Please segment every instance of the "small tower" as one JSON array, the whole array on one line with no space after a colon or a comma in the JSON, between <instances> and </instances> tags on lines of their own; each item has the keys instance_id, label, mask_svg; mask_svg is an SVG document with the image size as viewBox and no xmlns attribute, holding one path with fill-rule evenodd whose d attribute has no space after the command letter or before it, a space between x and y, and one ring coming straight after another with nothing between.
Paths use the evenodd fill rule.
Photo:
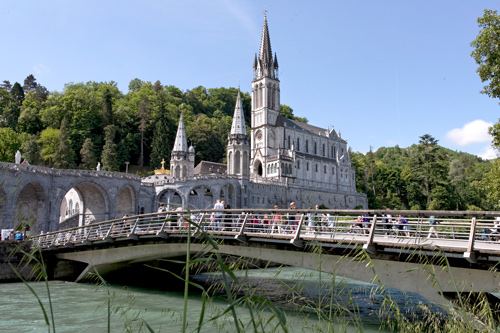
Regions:
<instances>
[{"instance_id":1,"label":"small tower","mask_svg":"<svg viewBox=\"0 0 500 333\"><path fill-rule=\"evenodd\" d=\"M249 176L249 163L250 155L249 137L246 132L246 128L245 123L242 103L241 98L240 91L239 89L232 123L231 131L228 137L227 156L227 175Z\"/></svg>"},{"instance_id":2,"label":"small tower","mask_svg":"<svg viewBox=\"0 0 500 333\"><path fill-rule=\"evenodd\" d=\"M184 178L193 177L194 173L194 147L191 146L188 150L187 141L183 119L183 114L181 113L176 137L173 149L171 155L170 170L170 174L176 178Z\"/></svg>"}]
</instances>

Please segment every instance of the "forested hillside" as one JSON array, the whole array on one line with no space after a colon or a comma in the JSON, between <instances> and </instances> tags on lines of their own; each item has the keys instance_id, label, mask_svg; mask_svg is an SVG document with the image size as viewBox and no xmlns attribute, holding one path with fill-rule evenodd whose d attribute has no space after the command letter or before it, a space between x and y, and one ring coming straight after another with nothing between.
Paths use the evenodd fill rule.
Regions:
<instances>
[{"instance_id":1,"label":"forested hillside","mask_svg":"<svg viewBox=\"0 0 500 333\"><path fill-rule=\"evenodd\" d=\"M369 208L453 210L489 210L494 209L497 203L486 191L486 182L490 181L488 176L493 169L493 162L485 161L474 155L455 152L438 145L436 140L431 136L427 134L420 137L419 143L403 149L398 146L387 148L379 148L376 152L371 151L364 155L360 153L351 152L351 161L356 170L358 191L368 194Z\"/></svg>"},{"instance_id":2,"label":"forested hillside","mask_svg":"<svg viewBox=\"0 0 500 333\"><path fill-rule=\"evenodd\" d=\"M175 138L179 116L183 112L188 140L196 149L196 164L201 160L223 162L238 90L234 88L207 88L200 86L184 92L175 86L163 85L158 81L154 84L135 79L130 82L128 93L121 93L114 82L67 83L63 92L50 92L36 81L34 75L29 75L22 85L5 81L0 85L0 161L14 162L15 151L20 150L29 163L58 168L71 168L94 169L99 161L102 165L102 170L124 171L126 162L142 167L143 173L159 167L162 159L168 160ZM429 135L422 135L419 143L407 148L393 147L380 149L364 154L350 151L352 163L356 170L358 191L367 194L370 208L414 209L494 209L498 199L486 190L495 178L493 163L465 153L458 153L439 146L434 138ZM247 127L250 123L250 108L251 98L248 93L241 93ZM306 122L307 119L294 116L292 107L281 105L282 116Z\"/></svg>"},{"instance_id":3,"label":"forested hillside","mask_svg":"<svg viewBox=\"0 0 500 333\"><path fill-rule=\"evenodd\" d=\"M159 168L162 159L169 160L176 133L179 116L183 112L188 140L196 149L196 163L202 160L223 162L238 90L234 88L207 88L200 86L184 92L175 86L163 85L158 81L153 84L136 79L130 81L128 93L124 94L118 90L115 82L68 83L63 92L50 92L36 81L34 75L29 75L22 86L17 82L12 84L6 79L0 86L0 160L13 162L15 152L19 149L30 164L61 168L76 168L93 169L100 160L103 170L124 170L126 161L135 165ZM251 99L249 93L241 93L242 101L247 125L250 125L250 107ZM282 116L307 122L307 119L295 117L290 107L282 104Z\"/></svg>"}]
</instances>

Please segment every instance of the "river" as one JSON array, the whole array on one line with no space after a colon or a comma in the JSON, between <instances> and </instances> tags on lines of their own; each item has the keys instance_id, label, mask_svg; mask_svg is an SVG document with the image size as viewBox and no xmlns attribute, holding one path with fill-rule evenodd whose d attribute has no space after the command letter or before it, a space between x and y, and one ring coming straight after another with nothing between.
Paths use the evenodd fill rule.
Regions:
<instances>
[{"instance_id":1,"label":"river","mask_svg":"<svg viewBox=\"0 0 500 333\"><path fill-rule=\"evenodd\" d=\"M52 281L49 285L53 308L55 326L57 332L107 332L107 302L109 298L112 310L111 321L111 332L129 331L136 332L140 330L140 325L144 320L157 332L181 332L184 295L179 291L150 289L113 285L108 288L89 283L76 283ZM313 300L318 299L318 295L325 294L333 279L330 275L302 269L287 267L250 270L238 274L239 278L258 284L263 296L271 296L282 292L274 287L280 285L300 291L301 296ZM0 332L46 332L47 328L37 299L23 283L7 283L1 285L0 302L0 311L2 318L0 325ZM351 280L337 278L334 283L348 291L349 297L359 308L361 325L346 325L342 318L332 326L337 330L352 332L362 331L367 332L381 331L376 315L383 300L382 296L370 295L373 285ZM276 305L285 310L288 330L292 332L314 331L318 329L319 321L313 311L297 312L287 304L283 296L283 302L275 301ZM228 314L213 322L207 320L226 309L227 304L219 297L214 297L207 307L202 332L234 332L232 317ZM192 292L188 300L188 315L189 331L195 330L201 313L202 299L200 293ZM415 311L418 303L424 300L417 295L407 295L396 290L388 290L403 311ZM50 318L46 286L44 282L36 282L28 284L37 292ZM238 311L238 317L245 323L250 323L249 311L241 307ZM199 283L214 276L209 274L201 274L192 278ZM265 310L258 314L265 322L271 315L271 310ZM271 331L275 324L263 327L265 331ZM324 282L321 289L318 284L320 279ZM147 331L143 325L142 331Z\"/></svg>"}]
</instances>

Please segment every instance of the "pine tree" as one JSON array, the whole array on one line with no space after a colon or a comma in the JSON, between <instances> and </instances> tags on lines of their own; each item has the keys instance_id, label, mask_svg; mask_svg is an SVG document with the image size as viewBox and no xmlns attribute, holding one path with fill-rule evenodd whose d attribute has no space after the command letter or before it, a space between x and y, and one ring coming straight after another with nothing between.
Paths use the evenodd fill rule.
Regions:
<instances>
[{"instance_id":1,"label":"pine tree","mask_svg":"<svg viewBox=\"0 0 500 333\"><path fill-rule=\"evenodd\" d=\"M105 127L105 144L101 156L101 160L103 165L102 170L113 171L119 171L118 155L117 150L117 146L114 142L115 137L117 129L116 125L109 125Z\"/></svg>"},{"instance_id":2,"label":"pine tree","mask_svg":"<svg viewBox=\"0 0 500 333\"><path fill-rule=\"evenodd\" d=\"M38 143L36 135L31 135L30 139L23 144L22 150L24 158L32 165L39 165L42 163L42 159L40 151L40 147Z\"/></svg>"},{"instance_id":3,"label":"pine tree","mask_svg":"<svg viewBox=\"0 0 500 333\"><path fill-rule=\"evenodd\" d=\"M144 166L144 149L145 139L144 134L150 117L151 109L150 102L148 98L144 98L144 99L140 104L138 110L138 116L140 117L139 130L141 131L140 150L139 164L141 167Z\"/></svg>"},{"instance_id":4,"label":"pine tree","mask_svg":"<svg viewBox=\"0 0 500 333\"><path fill-rule=\"evenodd\" d=\"M88 169L93 169L96 167L98 160L97 162L97 157L95 153L95 149L91 139L90 138L86 138L80 151L81 161L81 168Z\"/></svg>"},{"instance_id":5,"label":"pine tree","mask_svg":"<svg viewBox=\"0 0 500 333\"><path fill-rule=\"evenodd\" d=\"M72 149L70 139L69 126L65 116L62 121L61 124L59 138L59 143L57 147L56 151L54 155L54 167L62 169L71 169L76 167L75 161L76 157L75 153Z\"/></svg>"},{"instance_id":6,"label":"pine tree","mask_svg":"<svg viewBox=\"0 0 500 333\"><path fill-rule=\"evenodd\" d=\"M159 166L162 160L163 159L167 160L170 156L171 150L171 146L169 138L170 130L169 125L168 112L165 101L162 94L160 94L158 100L159 104L155 121L155 125L152 142L151 150L150 165L155 168Z\"/></svg>"},{"instance_id":7,"label":"pine tree","mask_svg":"<svg viewBox=\"0 0 500 333\"><path fill-rule=\"evenodd\" d=\"M104 90L103 96L102 117L102 123L103 127L105 127L113 124L112 97L110 90L106 87Z\"/></svg>"}]
</instances>

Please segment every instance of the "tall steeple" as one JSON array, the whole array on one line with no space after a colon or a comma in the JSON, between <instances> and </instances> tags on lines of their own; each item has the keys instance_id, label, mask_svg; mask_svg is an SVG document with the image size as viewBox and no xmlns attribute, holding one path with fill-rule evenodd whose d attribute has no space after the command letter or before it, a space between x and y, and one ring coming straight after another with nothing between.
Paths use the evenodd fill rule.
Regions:
<instances>
[{"instance_id":1,"label":"tall steeple","mask_svg":"<svg viewBox=\"0 0 500 333\"><path fill-rule=\"evenodd\" d=\"M255 78L258 79L265 77L277 79L277 72L278 66L276 54L273 61L273 56L271 46L270 37L268 29L267 19L267 15L265 15L264 20L261 41L259 55L257 61L254 61Z\"/></svg>"},{"instance_id":2,"label":"tall steeple","mask_svg":"<svg viewBox=\"0 0 500 333\"><path fill-rule=\"evenodd\" d=\"M236 104L233 119L231 130L230 134L246 134L246 129L244 117L243 108L240 94L240 90L238 90L238 92Z\"/></svg>"},{"instance_id":3,"label":"tall steeple","mask_svg":"<svg viewBox=\"0 0 500 333\"><path fill-rule=\"evenodd\" d=\"M181 113L180 119L179 121L177 133L173 149L172 151L177 152L187 152L188 150L187 141L184 124L183 119L183 114Z\"/></svg>"},{"instance_id":4,"label":"tall steeple","mask_svg":"<svg viewBox=\"0 0 500 333\"><path fill-rule=\"evenodd\" d=\"M193 147L188 148L183 118L183 114L181 113L176 137L175 141L174 146L171 153L170 172L171 175L176 178L186 178L194 176L194 166L195 152Z\"/></svg>"}]
</instances>

